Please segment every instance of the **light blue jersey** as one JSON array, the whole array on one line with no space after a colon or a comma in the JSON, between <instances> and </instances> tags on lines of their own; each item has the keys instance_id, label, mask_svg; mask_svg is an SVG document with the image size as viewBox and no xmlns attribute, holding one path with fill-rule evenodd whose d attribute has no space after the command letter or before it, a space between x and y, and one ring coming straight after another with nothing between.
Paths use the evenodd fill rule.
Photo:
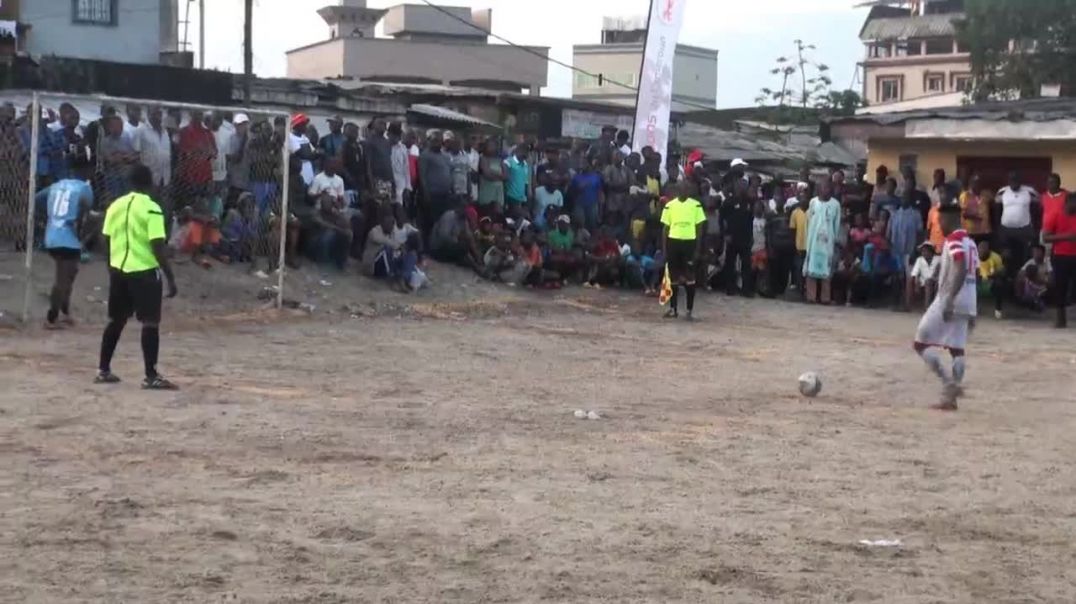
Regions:
<instances>
[{"instance_id":1,"label":"light blue jersey","mask_svg":"<svg viewBox=\"0 0 1076 604\"><path fill-rule=\"evenodd\" d=\"M57 182L38 193L35 199L39 205L44 204L47 220L45 235L45 249L68 249L81 250L81 242L75 228L81 211L91 206L93 198L92 187L85 181L73 179L65 179Z\"/></svg>"}]
</instances>

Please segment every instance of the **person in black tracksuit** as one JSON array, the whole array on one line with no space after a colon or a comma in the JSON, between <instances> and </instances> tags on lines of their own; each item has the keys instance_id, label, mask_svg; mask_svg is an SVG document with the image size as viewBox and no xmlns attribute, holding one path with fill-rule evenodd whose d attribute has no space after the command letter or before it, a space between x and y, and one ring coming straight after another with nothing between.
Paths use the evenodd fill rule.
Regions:
<instances>
[{"instance_id":1,"label":"person in black tracksuit","mask_svg":"<svg viewBox=\"0 0 1076 604\"><path fill-rule=\"evenodd\" d=\"M724 281L728 295L735 295L737 280L737 259L739 259L739 265L742 282L741 295L752 297L755 291L754 277L751 267L751 256L753 212L753 201L747 193L747 183L741 178L736 178L733 184L733 193L724 200L720 212L723 232L725 236L726 249L723 281Z\"/></svg>"},{"instance_id":2,"label":"person in black tracksuit","mask_svg":"<svg viewBox=\"0 0 1076 604\"><path fill-rule=\"evenodd\" d=\"M785 211L785 201L781 200L778 204L775 212L771 212L767 217L766 236L770 282L770 294L776 298L784 295L789 286L789 280L796 256L795 241L795 233L790 229L790 213Z\"/></svg>"}]
</instances>

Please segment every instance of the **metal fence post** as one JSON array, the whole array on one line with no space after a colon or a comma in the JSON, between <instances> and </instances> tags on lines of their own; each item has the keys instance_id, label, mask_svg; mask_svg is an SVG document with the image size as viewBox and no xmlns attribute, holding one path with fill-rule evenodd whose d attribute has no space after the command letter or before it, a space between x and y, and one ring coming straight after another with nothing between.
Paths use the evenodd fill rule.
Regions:
<instances>
[{"instance_id":1,"label":"metal fence post","mask_svg":"<svg viewBox=\"0 0 1076 604\"><path fill-rule=\"evenodd\" d=\"M25 284L22 318L23 323L29 322L33 291L33 282L32 267L33 259L36 203L35 204L39 145L41 107L38 93L34 92L31 107L31 131L28 194L28 202L25 239Z\"/></svg>"},{"instance_id":2,"label":"metal fence post","mask_svg":"<svg viewBox=\"0 0 1076 604\"><path fill-rule=\"evenodd\" d=\"M278 262L278 288L276 300L276 309L283 308L286 266L286 252L289 215L290 143L290 132L286 129L281 150L281 154L283 163L281 189L281 214L279 218L279 229L280 227Z\"/></svg>"}]
</instances>

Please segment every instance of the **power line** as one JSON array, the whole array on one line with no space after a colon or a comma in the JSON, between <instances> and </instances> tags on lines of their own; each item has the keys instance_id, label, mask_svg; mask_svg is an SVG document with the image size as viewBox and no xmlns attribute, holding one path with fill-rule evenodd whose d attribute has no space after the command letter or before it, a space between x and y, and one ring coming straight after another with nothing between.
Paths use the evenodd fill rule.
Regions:
<instances>
[{"instance_id":1,"label":"power line","mask_svg":"<svg viewBox=\"0 0 1076 604\"><path fill-rule=\"evenodd\" d=\"M638 93L638 87L631 86L589 71L579 68L537 51L529 47L518 44L502 36L496 34L479 26L471 21L460 17L442 7L435 4L430 0L421 0L424 4L457 21L488 36L496 39L508 45L519 49L577 73L582 74L625 89L634 93ZM714 110L714 107L683 100L678 100L674 102L684 105L706 110Z\"/></svg>"}]
</instances>

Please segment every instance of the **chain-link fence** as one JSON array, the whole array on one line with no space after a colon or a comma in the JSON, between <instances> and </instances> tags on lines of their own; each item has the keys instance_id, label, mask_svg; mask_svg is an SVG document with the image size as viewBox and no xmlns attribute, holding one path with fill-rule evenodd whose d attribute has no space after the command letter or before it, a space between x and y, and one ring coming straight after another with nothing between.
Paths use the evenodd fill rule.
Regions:
<instances>
[{"instance_id":1,"label":"chain-link fence","mask_svg":"<svg viewBox=\"0 0 1076 604\"><path fill-rule=\"evenodd\" d=\"M84 260L102 252L101 225L110 202L131 192L130 175L137 166L145 166L152 176L151 196L160 206L165 216L169 247L173 258L207 267L223 263L276 282L276 303L282 304L288 247L293 242L294 217L288 212L290 192L303 190L301 182L288 186L298 175L288 148L288 114L257 109L229 108L96 96L31 93L8 95L0 116L0 244L5 251L25 254L23 320L29 319L34 264L41 255L48 229L64 223L57 210L68 206L48 203L68 180L89 184L93 202L79 209L77 222Z\"/></svg>"}]
</instances>

